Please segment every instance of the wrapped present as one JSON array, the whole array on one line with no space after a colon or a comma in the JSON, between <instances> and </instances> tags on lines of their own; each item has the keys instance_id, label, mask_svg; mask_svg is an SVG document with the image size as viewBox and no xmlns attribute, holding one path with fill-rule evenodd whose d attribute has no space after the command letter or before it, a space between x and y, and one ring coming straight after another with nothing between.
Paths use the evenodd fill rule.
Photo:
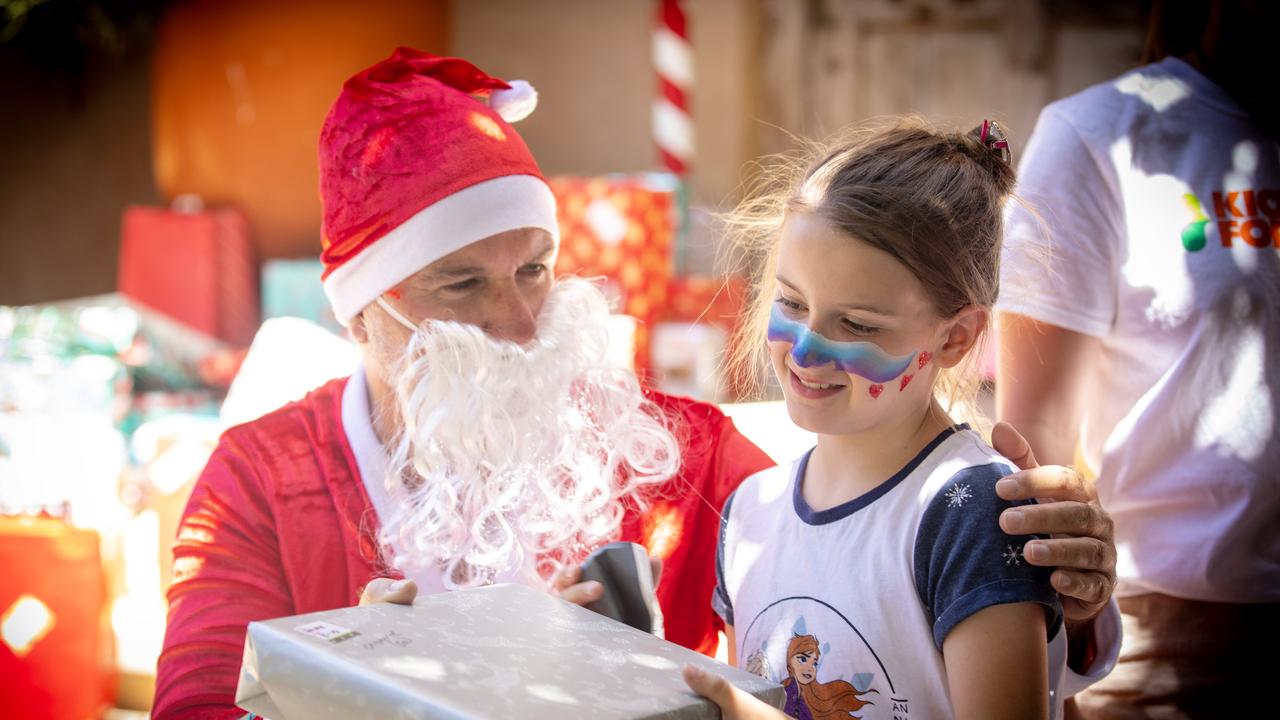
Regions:
<instances>
[{"instance_id":1,"label":"wrapped present","mask_svg":"<svg viewBox=\"0 0 1280 720\"><path fill-rule=\"evenodd\" d=\"M111 639L106 610L107 590L96 532L71 527L62 520L45 516L0 517L0 566L6 569L0 576L0 703L6 717L41 719L99 717L109 706L112 695Z\"/></svg>"},{"instance_id":2,"label":"wrapped present","mask_svg":"<svg viewBox=\"0 0 1280 720\"><path fill-rule=\"evenodd\" d=\"M675 177L666 175L612 176L596 178L552 178L550 184L556 196L561 234L561 247L556 269L558 274L573 274L585 277L602 276L608 280L607 292L617 301L617 310L638 320L635 338L635 368L642 378L651 366L649 347L651 330L666 306L672 269L671 254L676 225Z\"/></svg>"},{"instance_id":3,"label":"wrapped present","mask_svg":"<svg viewBox=\"0 0 1280 720\"><path fill-rule=\"evenodd\" d=\"M210 360L230 349L224 342L172 319L118 293L112 293L23 307L0 307L0 360L43 363L62 362L85 356L103 356L119 360L129 369L134 385L142 390L183 390L206 387Z\"/></svg>"},{"instance_id":4,"label":"wrapped present","mask_svg":"<svg viewBox=\"0 0 1280 720\"><path fill-rule=\"evenodd\" d=\"M680 395L711 402L717 401L721 394L720 363L727 339L726 333L714 325L703 323L683 323L661 322L656 325L652 334L651 353L654 386L660 391L672 395Z\"/></svg>"},{"instance_id":5,"label":"wrapped present","mask_svg":"<svg viewBox=\"0 0 1280 720\"><path fill-rule=\"evenodd\" d=\"M691 692L682 681L681 669L686 662L723 676L735 685L780 708L785 699L783 687L526 586L500 585L428 596L411 607L383 604L346 608L250 624L235 703L243 709L278 720L366 717L463 718L673 718L719 718L719 708Z\"/></svg>"},{"instance_id":6,"label":"wrapped present","mask_svg":"<svg viewBox=\"0 0 1280 720\"><path fill-rule=\"evenodd\" d=\"M202 333L242 346L250 343L259 321L258 282L256 262L244 217L231 208L194 212L183 212L134 205L124 212L117 284L121 293Z\"/></svg>"},{"instance_id":7,"label":"wrapped present","mask_svg":"<svg viewBox=\"0 0 1280 720\"><path fill-rule=\"evenodd\" d=\"M676 394L686 394L706 400L737 399L742 395L744 384L738 380L723 376L723 360L739 340L737 333L745 311L747 288L746 281L738 276L685 276L673 278L670 284L668 304L655 339L652 353L661 388Z\"/></svg>"},{"instance_id":8,"label":"wrapped present","mask_svg":"<svg viewBox=\"0 0 1280 720\"><path fill-rule=\"evenodd\" d=\"M118 477L128 464L127 440L139 425L172 414L193 414L216 417L224 392L206 386L209 361L227 350L224 344L116 294L111 294L25 307L0 307L0 512L31 512L68 505L77 524L101 527L112 525ZM65 452L70 441L76 452Z\"/></svg>"},{"instance_id":9,"label":"wrapped present","mask_svg":"<svg viewBox=\"0 0 1280 720\"><path fill-rule=\"evenodd\" d=\"M338 335L343 335L345 331L334 315L331 305L324 291L321 278L324 268L321 260L314 259L271 260L264 262L262 268L262 312L264 320L286 317L305 319L321 326Z\"/></svg>"},{"instance_id":10,"label":"wrapped present","mask_svg":"<svg viewBox=\"0 0 1280 720\"><path fill-rule=\"evenodd\" d=\"M746 299L746 281L738 276L682 276L672 278L669 287L667 308L661 319L670 322L705 323L721 329L728 335L732 335L741 319Z\"/></svg>"}]
</instances>

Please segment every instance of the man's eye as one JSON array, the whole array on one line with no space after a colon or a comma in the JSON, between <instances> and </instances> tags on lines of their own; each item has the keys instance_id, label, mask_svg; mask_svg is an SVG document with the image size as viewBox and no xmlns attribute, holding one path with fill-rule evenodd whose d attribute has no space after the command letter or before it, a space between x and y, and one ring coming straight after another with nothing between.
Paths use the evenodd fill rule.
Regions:
<instances>
[{"instance_id":1,"label":"man's eye","mask_svg":"<svg viewBox=\"0 0 1280 720\"><path fill-rule=\"evenodd\" d=\"M529 276L541 276L548 269L546 265L542 263L534 263L523 266L521 269L522 274Z\"/></svg>"},{"instance_id":2,"label":"man's eye","mask_svg":"<svg viewBox=\"0 0 1280 720\"><path fill-rule=\"evenodd\" d=\"M479 285L480 281L478 278L468 278L468 279L447 285L443 286L443 290L454 292L462 292L473 289Z\"/></svg>"}]
</instances>

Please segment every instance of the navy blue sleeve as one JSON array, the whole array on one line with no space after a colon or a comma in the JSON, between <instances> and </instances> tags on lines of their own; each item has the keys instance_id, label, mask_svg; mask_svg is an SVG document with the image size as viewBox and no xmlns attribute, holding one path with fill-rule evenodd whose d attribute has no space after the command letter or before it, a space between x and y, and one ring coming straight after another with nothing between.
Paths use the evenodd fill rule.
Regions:
<instances>
[{"instance_id":1,"label":"navy blue sleeve","mask_svg":"<svg viewBox=\"0 0 1280 720\"><path fill-rule=\"evenodd\" d=\"M727 592L724 574L724 546L731 505L735 494L730 494L721 513L720 525L717 542L715 563L716 583L712 598L712 608L723 620L728 627L734 625L732 604Z\"/></svg>"},{"instance_id":2,"label":"navy blue sleeve","mask_svg":"<svg viewBox=\"0 0 1280 720\"><path fill-rule=\"evenodd\" d=\"M1037 536L1006 535L997 524L1000 513L1007 508L1031 503L1003 501L995 492L995 482L1013 471L1004 464L993 463L964 469L951 478L930 502L922 517L914 547L914 571L917 590L932 625L934 642L940 650L945 638L960 622L977 612L993 605L1036 601L1044 606L1048 638L1052 640L1062 623L1062 611L1057 594L1050 584L1052 569L1030 565L1022 557L1023 544Z\"/></svg>"}]
</instances>

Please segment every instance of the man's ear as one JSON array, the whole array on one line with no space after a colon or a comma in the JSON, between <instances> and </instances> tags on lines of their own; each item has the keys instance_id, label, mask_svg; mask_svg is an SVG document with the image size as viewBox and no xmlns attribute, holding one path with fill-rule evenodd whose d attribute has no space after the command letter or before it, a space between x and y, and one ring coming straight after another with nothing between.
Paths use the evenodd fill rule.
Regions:
<instances>
[{"instance_id":1,"label":"man's ear","mask_svg":"<svg viewBox=\"0 0 1280 720\"><path fill-rule=\"evenodd\" d=\"M946 335L935 359L940 367L949 368L957 366L973 348L988 326L989 316L986 309L973 305L967 305L947 321Z\"/></svg>"},{"instance_id":2,"label":"man's ear","mask_svg":"<svg viewBox=\"0 0 1280 720\"><path fill-rule=\"evenodd\" d=\"M348 329L353 339L359 344L366 344L369 340L369 334L364 315L364 311L362 311L354 317L348 327Z\"/></svg>"}]
</instances>

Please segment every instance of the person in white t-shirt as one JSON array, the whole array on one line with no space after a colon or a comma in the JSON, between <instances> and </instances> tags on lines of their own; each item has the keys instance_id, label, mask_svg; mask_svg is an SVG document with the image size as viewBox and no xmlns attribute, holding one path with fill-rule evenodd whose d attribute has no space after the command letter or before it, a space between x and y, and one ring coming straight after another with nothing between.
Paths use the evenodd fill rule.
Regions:
<instances>
[{"instance_id":1,"label":"person in white t-shirt","mask_svg":"<svg viewBox=\"0 0 1280 720\"><path fill-rule=\"evenodd\" d=\"M803 171L781 198L766 197L740 210L745 239L763 253L742 348L767 349L767 361L780 383L792 421L818 436L817 446L798 461L750 476L724 507L713 605L725 621L731 661L786 687L785 714L803 720L834 718L1058 718L1067 688L1062 606L1050 578L1053 570L1026 562L1036 537L1005 535L996 518L1015 504L998 497L994 485L1013 465L952 414L974 398L976 347L984 337L998 288L1002 204L1015 182L1003 134L988 122L969 134L937 132L914 120L842 140ZM729 717L767 717L773 711L687 667L688 684L719 703Z\"/></svg>"},{"instance_id":2,"label":"person in white t-shirt","mask_svg":"<svg viewBox=\"0 0 1280 720\"><path fill-rule=\"evenodd\" d=\"M1041 462L1071 463L1078 448L1115 523L1124 644L1115 673L1076 699L1085 718L1225 717L1261 706L1264 671L1280 637L1280 260L1280 170L1271 35L1280 27L1276 3L1216 2L1158 6L1153 40L1168 56L1044 108L1027 148L1007 220L999 319L1001 352L997 383L998 415L1023 430Z\"/></svg>"}]
</instances>

